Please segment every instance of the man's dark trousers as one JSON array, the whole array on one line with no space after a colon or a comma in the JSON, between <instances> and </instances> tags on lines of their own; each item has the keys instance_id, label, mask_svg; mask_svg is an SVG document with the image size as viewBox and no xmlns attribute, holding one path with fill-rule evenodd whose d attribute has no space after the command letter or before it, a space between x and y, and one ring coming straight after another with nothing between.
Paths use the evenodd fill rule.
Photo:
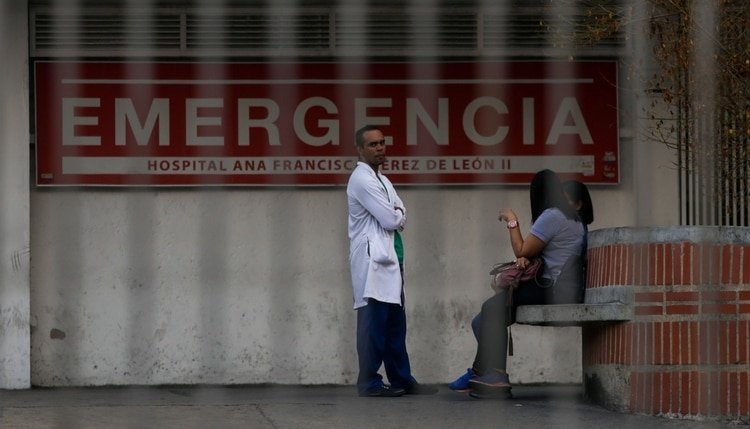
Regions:
<instances>
[{"instance_id":1,"label":"man's dark trousers","mask_svg":"<svg viewBox=\"0 0 750 429\"><path fill-rule=\"evenodd\" d=\"M383 383L382 377L378 372L382 362L389 381L393 388L409 388L415 381L411 374L409 359L406 348L406 319L405 310L402 305L382 302L369 298L367 305L357 310L357 346L359 365L359 374L357 382L358 392L363 393L379 387Z\"/></svg>"}]
</instances>

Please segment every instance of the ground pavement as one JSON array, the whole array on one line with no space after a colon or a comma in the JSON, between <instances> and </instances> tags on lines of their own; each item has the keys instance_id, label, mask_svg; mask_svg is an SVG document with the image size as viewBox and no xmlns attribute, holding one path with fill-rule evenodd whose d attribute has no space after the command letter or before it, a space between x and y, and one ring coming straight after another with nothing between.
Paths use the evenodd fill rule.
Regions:
<instances>
[{"instance_id":1,"label":"ground pavement","mask_svg":"<svg viewBox=\"0 0 750 429\"><path fill-rule=\"evenodd\" d=\"M359 398L353 386L167 386L155 387L39 388L14 391L0 391L0 429L175 428L250 428L254 429L325 428L385 429L390 428L526 428L577 429L726 428L738 426L712 421L690 421L612 412L584 401L581 386L517 386L513 388L514 398L509 400L478 400L440 386L438 394L430 396L406 396L398 398Z\"/></svg>"}]
</instances>

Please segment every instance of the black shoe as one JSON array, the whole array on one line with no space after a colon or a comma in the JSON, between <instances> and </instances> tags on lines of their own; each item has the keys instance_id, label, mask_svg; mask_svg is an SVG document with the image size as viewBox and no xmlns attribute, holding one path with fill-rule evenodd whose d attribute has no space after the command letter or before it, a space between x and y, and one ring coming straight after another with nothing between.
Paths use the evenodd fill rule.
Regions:
<instances>
[{"instance_id":1,"label":"black shoe","mask_svg":"<svg viewBox=\"0 0 750 429\"><path fill-rule=\"evenodd\" d=\"M386 385L381 385L379 387L367 390L359 393L359 396L364 397L398 397L403 395L406 393L405 389L399 388L394 388L390 386Z\"/></svg>"},{"instance_id":2,"label":"black shoe","mask_svg":"<svg viewBox=\"0 0 750 429\"><path fill-rule=\"evenodd\" d=\"M513 397L510 387L504 387L500 388L496 387L487 388L482 388L471 390L469 394L472 397L482 399L512 399Z\"/></svg>"},{"instance_id":3,"label":"black shoe","mask_svg":"<svg viewBox=\"0 0 750 429\"><path fill-rule=\"evenodd\" d=\"M432 395L438 393L438 388L434 386L430 385L426 385L420 384L415 382L411 385L405 389L405 393L409 395Z\"/></svg>"}]
</instances>

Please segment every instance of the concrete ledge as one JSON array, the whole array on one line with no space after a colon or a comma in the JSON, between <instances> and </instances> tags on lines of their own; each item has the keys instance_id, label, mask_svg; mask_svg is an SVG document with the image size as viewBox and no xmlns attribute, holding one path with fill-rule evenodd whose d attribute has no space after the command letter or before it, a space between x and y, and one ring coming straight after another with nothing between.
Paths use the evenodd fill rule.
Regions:
<instances>
[{"instance_id":1,"label":"concrete ledge","mask_svg":"<svg viewBox=\"0 0 750 429\"><path fill-rule=\"evenodd\" d=\"M521 324L536 325L569 326L580 326L584 323L599 322L622 322L632 320L634 316L633 297L632 288L621 286L609 286L587 289L584 304L578 304L525 305L517 307L516 322Z\"/></svg>"},{"instance_id":2,"label":"concrete ledge","mask_svg":"<svg viewBox=\"0 0 750 429\"><path fill-rule=\"evenodd\" d=\"M618 303L607 303L603 304L567 304L518 306L516 319L517 323L533 325L578 326L584 323L597 322L620 322L632 320L634 314L633 305Z\"/></svg>"},{"instance_id":3,"label":"concrete ledge","mask_svg":"<svg viewBox=\"0 0 750 429\"><path fill-rule=\"evenodd\" d=\"M707 244L746 244L750 242L750 228L745 227L717 226L664 226L660 227L631 227L607 228L590 231L588 235L588 249L590 250L615 244L621 245L634 244L677 243L685 242Z\"/></svg>"}]
</instances>

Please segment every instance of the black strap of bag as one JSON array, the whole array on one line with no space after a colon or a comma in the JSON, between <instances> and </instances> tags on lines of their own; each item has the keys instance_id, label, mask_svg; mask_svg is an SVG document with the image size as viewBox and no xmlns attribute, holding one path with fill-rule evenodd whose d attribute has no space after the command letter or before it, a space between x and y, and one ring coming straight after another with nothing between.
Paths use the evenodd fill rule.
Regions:
<instances>
[{"instance_id":1,"label":"black strap of bag","mask_svg":"<svg viewBox=\"0 0 750 429\"><path fill-rule=\"evenodd\" d=\"M506 324L507 328L507 348L508 356L513 356L513 344L512 337L511 326L513 322L513 294L515 289L512 288L507 291L507 320Z\"/></svg>"}]
</instances>

